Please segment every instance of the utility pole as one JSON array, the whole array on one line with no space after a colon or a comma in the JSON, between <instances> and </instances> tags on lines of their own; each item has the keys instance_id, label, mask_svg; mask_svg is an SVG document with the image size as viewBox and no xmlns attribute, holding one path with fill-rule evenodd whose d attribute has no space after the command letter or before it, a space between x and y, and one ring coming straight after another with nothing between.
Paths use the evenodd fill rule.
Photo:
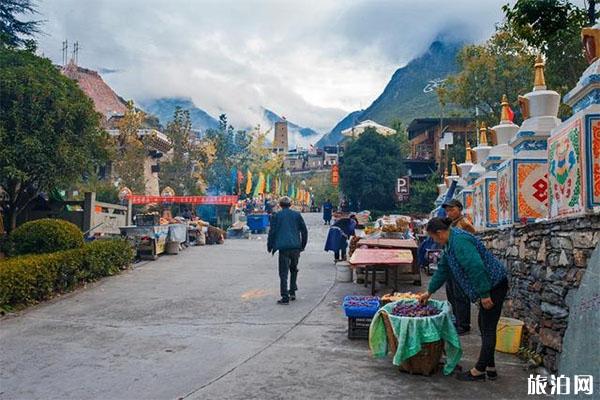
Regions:
<instances>
[{"instance_id":1,"label":"utility pole","mask_svg":"<svg viewBox=\"0 0 600 400\"><path fill-rule=\"evenodd\" d=\"M63 66L64 68L67 64L67 60L68 56L67 57L68 51L68 41L65 39L62 43L62 60Z\"/></svg>"}]
</instances>

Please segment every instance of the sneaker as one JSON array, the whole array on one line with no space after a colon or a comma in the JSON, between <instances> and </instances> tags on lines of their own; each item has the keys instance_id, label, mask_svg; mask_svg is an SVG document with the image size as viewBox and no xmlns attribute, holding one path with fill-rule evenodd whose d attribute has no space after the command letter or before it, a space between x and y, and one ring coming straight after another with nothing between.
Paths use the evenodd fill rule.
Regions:
<instances>
[{"instance_id":1,"label":"sneaker","mask_svg":"<svg viewBox=\"0 0 600 400\"><path fill-rule=\"evenodd\" d=\"M461 381L485 381L486 379L486 374L484 373L480 375L476 376L472 375L470 370L464 372L456 374L456 379L460 380Z\"/></svg>"},{"instance_id":2,"label":"sneaker","mask_svg":"<svg viewBox=\"0 0 600 400\"><path fill-rule=\"evenodd\" d=\"M290 294L289 296L289 300L291 301L295 301L296 299L296 298L295 294Z\"/></svg>"},{"instance_id":3,"label":"sneaker","mask_svg":"<svg viewBox=\"0 0 600 400\"><path fill-rule=\"evenodd\" d=\"M278 299L277 304L282 305L289 305L289 300L287 299L283 299L283 298L279 300Z\"/></svg>"},{"instance_id":4,"label":"sneaker","mask_svg":"<svg viewBox=\"0 0 600 400\"><path fill-rule=\"evenodd\" d=\"M486 370L486 374L488 379L492 380L496 380L498 376L497 371Z\"/></svg>"}]
</instances>

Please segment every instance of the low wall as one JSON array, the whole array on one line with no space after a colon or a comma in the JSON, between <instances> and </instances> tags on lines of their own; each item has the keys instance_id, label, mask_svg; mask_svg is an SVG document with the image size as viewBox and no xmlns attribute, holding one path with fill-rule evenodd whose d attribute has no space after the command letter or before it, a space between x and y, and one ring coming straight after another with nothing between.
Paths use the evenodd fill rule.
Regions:
<instances>
[{"instance_id":1,"label":"low wall","mask_svg":"<svg viewBox=\"0 0 600 400\"><path fill-rule=\"evenodd\" d=\"M504 307L504 315L525 321L525 333L523 346L535 351L542 356L544 366L554 373L558 368L558 356L562 349L562 343L568 320L569 306L585 272L589 258L600 239L600 215L596 215L530 224L503 229L486 230L480 234L489 249L506 264L509 272L510 287L509 298Z\"/></svg>"}]
</instances>

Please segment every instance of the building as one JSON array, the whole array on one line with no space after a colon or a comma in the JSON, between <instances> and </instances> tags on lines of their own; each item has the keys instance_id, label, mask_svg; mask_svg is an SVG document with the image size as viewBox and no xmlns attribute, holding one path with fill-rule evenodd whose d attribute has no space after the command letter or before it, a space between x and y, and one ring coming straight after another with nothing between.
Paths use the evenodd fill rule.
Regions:
<instances>
[{"instance_id":1,"label":"building","mask_svg":"<svg viewBox=\"0 0 600 400\"><path fill-rule=\"evenodd\" d=\"M308 152L304 149L299 148L287 152L284 158L284 169L291 172L302 171L307 170L308 159L309 157Z\"/></svg>"},{"instance_id":2,"label":"building","mask_svg":"<svg viewBox=\"0 0 600 400\"><path fill-rule=\"evenodd\" d=\"M474 118L422 118L414 119L409 125L407 129L410 146L410 154L408 158L405 162L409 175L417 179L421 178L425 178L436 172L440 167L443 171L444 157L442 149L440 147L440 141L445 133L452 133L454 143L466 146L466 141L471 140L472 146L476 135L476 128Z\"/></svg>"},{"instance_id":3,"label":"building","mask_svg":"<svg viewBox=\"0 0 600 400\"><path fill-rule=\"evenodd\" d=\"M273 152L278 153L288 153L288 125L287 120L283 119L282 121L275 122L274 129L274 139L272 148Z\"/></svg>"},{"instance_id":4,"label":"building","mask_svg":"<svg viewBox=\"0 0 600 400\"><path fill-rule=\"evenodd\" d=\"M387 136L395 134L396 130L379 124L371 120L365 120L354 126L350 128L346 129L341 132L344 136L351 138L356 138L362 134L365 130L370 129L374 129L378 133L382 135Z\"/></svg>"},{"instance_id":5,"label":"building","mask_svg":"<svg viewBox=\"0 0 600 400\"><path fill-rule=\"evenodd\" d=\"M66 66L61 68L61 72L66 76L76 81L84 93L93 100L95 109L102 115L102 125L111 136L119 136L118 125L127 110L127 105L124 100L115 93L96 71L80 67L72 60ZM160 158L171 150L171 144L168 138L157 129L145 126L137 132L139 138L146 138L145 142L148 152L144 161L145 195L160 195L159 182ZM112 177L111 165L106 165L100 175L108 178Z\"/></svg>"}]
</instances>

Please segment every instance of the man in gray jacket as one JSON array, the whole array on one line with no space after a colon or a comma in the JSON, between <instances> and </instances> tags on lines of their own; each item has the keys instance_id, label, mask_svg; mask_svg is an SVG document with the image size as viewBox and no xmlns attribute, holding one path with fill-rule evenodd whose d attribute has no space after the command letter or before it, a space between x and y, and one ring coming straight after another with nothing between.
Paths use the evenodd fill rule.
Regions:
<instances>
[{"instance_id":1,"label":"man in gray jacket","mask_svg":"<svg viewBox=\"0 0 600 400\"><path fill-rule=\"evenodd\" d=\"M308 238L308 232L304 221L300 213L290 209L291 201L289 197L282 197L279 202L281 210L272 216L270 224L270 228L268 236L267 248L268 252L273 254L279 250L279 265L280 287L281 298L277 303L283 305L288 305L290 300L295 300L296 285L298 269L297 267L301 251L305 249ZM288 273L290 276L290 282L288 290Z\"/></svg>"}]
</instances>

